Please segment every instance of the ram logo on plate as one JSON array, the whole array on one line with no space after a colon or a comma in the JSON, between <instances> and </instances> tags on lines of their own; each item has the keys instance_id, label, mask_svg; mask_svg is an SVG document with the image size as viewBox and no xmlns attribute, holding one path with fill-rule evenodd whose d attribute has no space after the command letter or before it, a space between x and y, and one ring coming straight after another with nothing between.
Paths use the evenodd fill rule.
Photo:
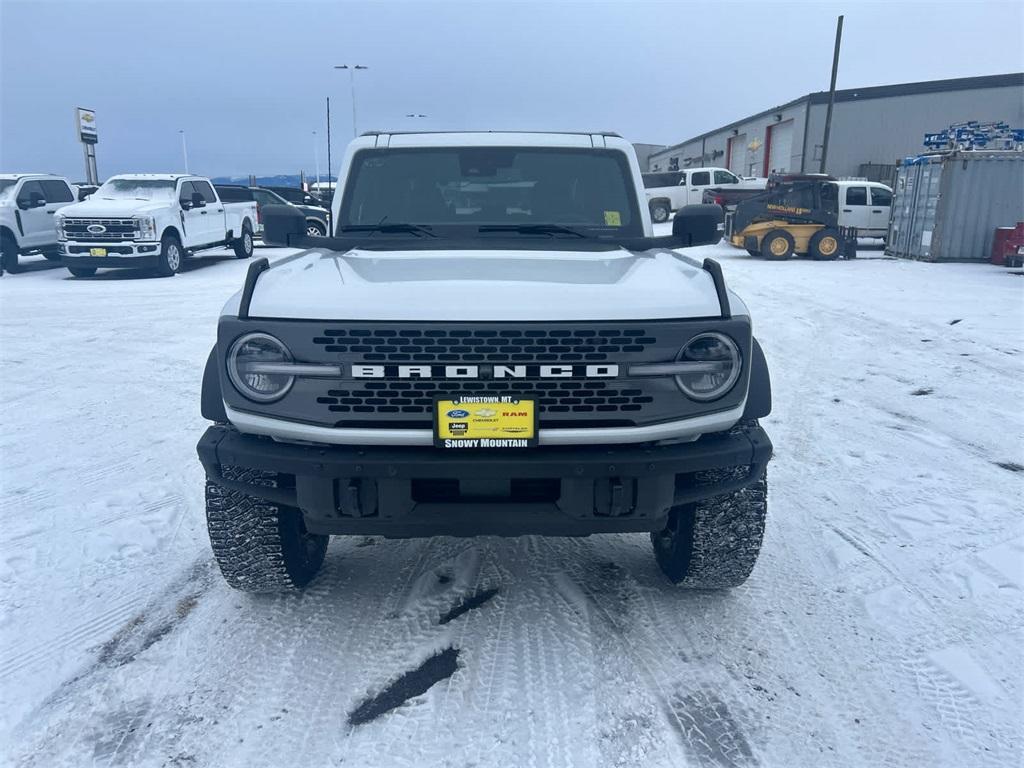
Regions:
<instances>
[{"instance_id":1,"label":"ram logo on plate","mask_svg":"<svg viewBox=\"0 0 1024 768\"><path fill-rule=\"evenodd\" d=\"M454 409L448 411L446 415L450 418L457 419L462 419L467 417L470 415L468 411L460 409Z\"/></svg>"}]
</instances>

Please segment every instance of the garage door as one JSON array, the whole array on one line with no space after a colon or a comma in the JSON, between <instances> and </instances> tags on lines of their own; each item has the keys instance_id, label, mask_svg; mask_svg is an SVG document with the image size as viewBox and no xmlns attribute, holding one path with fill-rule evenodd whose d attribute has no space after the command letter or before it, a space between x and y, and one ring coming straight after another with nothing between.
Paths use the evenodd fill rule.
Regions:
<instances>
[{"instance_id":1,"label":"garage door","mask_svg":"<svg viewBox=\"0 0 1024 768\"><path fill-rule=\"evenodd\" d=\"M770 146L766 173L777 171L789 171L792 154L793 132L793 121L791 120L772 125L769 129L770 133Z\"/></svg>"},{"instance_id":2,"label":"garage door","mask_svg":"<svg viewBox=\"0 0 1024 768\"><path fill-rule=\"evenodd\" d=\"M740 134L729 139L729 158L727 164L728 169L737 175L744 175L746 171L746 157L747 143L746 134Z\"/></svg>"}]
</instances>

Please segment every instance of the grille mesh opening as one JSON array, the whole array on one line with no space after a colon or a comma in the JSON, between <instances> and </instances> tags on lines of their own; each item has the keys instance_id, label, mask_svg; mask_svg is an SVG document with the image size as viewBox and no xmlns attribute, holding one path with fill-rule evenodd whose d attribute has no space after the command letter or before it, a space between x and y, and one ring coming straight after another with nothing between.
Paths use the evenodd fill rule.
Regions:
<instances>
[{"instance_id":1,"label":"grille mesh opening","mask_svg":"<svg viewBox=\"0 0 1024 768\"><path fill-rule=\"evenodd\" d=\"M641 329L553 329L482 329L327 329L312 341L327 352L359 355L363 361L391 363L440 362L598 362L610 360L612 356L628 353L642 353L648 345L657 341Z\"/></svg>"},{"instance_id":2,"label":"grille mesh opening","mask_svg":"<svg viewBox=\"0 0 1024 768\"><path fill-rule=\"evenodd\" d=\"M382 381L376 382L370 381L346 388L329 389L325 395L317 398L318 402L334 413L384 413L433 415L433 397L442 395L477 394L514 394L537 397L541 414L588 413L592 414L640 411L645 404L653 402L654 398L638 388L617 386L599 380L523 380L455 382L410 381L406 382Z\"/></svg>"}]
</instances>

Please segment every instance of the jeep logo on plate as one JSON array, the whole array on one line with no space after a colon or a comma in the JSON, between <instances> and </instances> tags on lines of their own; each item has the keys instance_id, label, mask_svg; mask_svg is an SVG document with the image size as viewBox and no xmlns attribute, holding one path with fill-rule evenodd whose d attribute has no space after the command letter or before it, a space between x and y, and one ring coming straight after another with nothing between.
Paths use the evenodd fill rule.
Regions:
<instances>
[{"instance_id":1,"label":"jeep logo on plate","mask_svg":"<svg viewBox=\"0 0 1024 768\"><path fill-rule=\"evenodd\" d=\"M104 225L96 224L92 224L87 226L87 230L89 233L98 234L106 232L106 228Z\"/></svg>"}]
</instances>

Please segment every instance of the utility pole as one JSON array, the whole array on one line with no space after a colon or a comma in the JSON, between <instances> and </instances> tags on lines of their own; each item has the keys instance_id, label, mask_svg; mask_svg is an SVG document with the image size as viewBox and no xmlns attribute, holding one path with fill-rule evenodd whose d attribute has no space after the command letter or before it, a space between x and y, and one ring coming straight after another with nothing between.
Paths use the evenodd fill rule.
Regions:
<instances>
[{"instance_id":1,"label":"utility pole","mask_svg":"<svg viewBox=\"0 0 1024 768\"><path fill-rule=\"evenodd\" d=\"M183 155L184 161L185 173L189 175L189 167L187 149L185 130L178 130L181 137Z\"/></svg>"},{"instance_id":2,"label":"utility pole","mask_svg":"<svg viewBox=\"0 0 1024 768\"><path fill-rule=\"evenodd\" d=\"M328 163L327 176L328 190L333 191L331 184L332 163L331 154L331 131L330 108L330 99L328 95L326 100L327 104L327 159ZM332 218L332 212L333 206L328 206L328 221L330 228L332 234L334 230ZM333 194L331 198L333 203Z\"/></svg>"},{"instance_id":3,"label":"utility pole","mask_svg":"<svg viewBox=\"0 0 1024 768\"><path fill-rule=\"evenodd\" d=\"M835 40L831 79L824 131L820 169L820 173L826 174L827 160L834 103L842 33L843 22L844 18L842 14L838 18Z\"/></svg>"},{"instance_id":4,"label":"utility pole","mask_svg":"<svg viewBox=\"0 0 1024 768\"><path fill-rule=\"evenodd\" d=\"M316 179L317 184L319 185L321 179L320 174L320 167L318 146L317 131L313 130L312 134L313 138L315 159Z\"/></svg>"},{"instance_id":5,"label":"utility pole","mask_svg":"<svg viewBox=\"0 0 1024 768\"><path fill-rule=\"evenodd\" d=\"M346 65L335 65L334 69L344 70L348 70L350 77L350 90L351 100L352 122L352 128L353 138L358 137L357 126L357 115L356 100L354 84L355 70L367 70L369 67L362 65Z\"/></svg>"}]
</instances>

